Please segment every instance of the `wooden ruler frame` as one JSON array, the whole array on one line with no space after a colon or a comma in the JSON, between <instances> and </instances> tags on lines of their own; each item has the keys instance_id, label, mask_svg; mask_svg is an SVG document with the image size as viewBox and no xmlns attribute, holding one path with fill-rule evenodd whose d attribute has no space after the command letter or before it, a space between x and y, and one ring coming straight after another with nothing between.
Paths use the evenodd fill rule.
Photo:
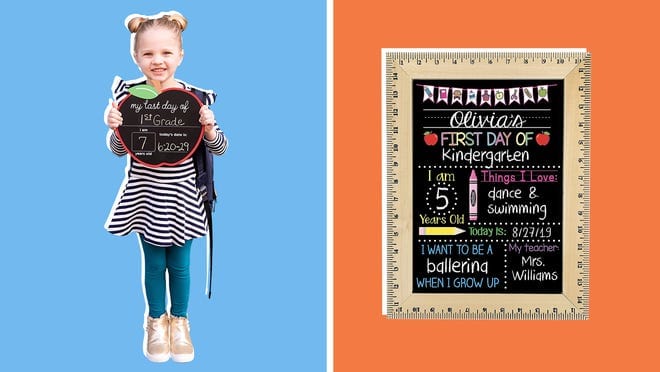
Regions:
<instances>
[{"instance_id":1,"label":"wooden ruler frame","mask_svg":"<svg viewBox=\"0 0 660 372\"><path fill-rule=\"evenodd\" d=\"M560 319L583 320L589 318L589 240L590 124L591 56L585 49L382 49L383 165L382 169L383 187L383 312L388 318L437 319ZM564 126L562 243L563 291L559 294L421 294L412 292L412 111L412 79L481 79L558 79L564 81Z\"/></svg>"}]
</instances>

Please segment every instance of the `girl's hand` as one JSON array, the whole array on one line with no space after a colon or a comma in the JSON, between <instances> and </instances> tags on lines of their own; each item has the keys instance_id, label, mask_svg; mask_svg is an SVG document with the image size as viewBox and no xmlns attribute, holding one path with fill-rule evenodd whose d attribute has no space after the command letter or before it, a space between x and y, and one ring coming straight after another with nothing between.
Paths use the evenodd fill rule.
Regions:
<instances>
[{"instance_id":1,"label":"girl's hand","mask_svg":"<svg viewBox=\"0 0 660 372\"><path fill-rule=\"evenodd\" d=\"M108 105L105 110L105 115L104 119L106 124L109 128L113 130L122 125L123 121L122 115L118 108L117 103L110 99Z\"/></svg>"},{"instance_id":2,"label":"girl's hand","mask_svg":"<svg viewBox=\"0 0 660 372\"><path fill-rule=\"evenodd\" d=\"M209 109L208 105L203 105L200 109L199 113L200 117L199 121L204 127L205 136L207 140L214 140L216 137L215 123L215 119L213 111Z\"/></svg>"}]
</instances>

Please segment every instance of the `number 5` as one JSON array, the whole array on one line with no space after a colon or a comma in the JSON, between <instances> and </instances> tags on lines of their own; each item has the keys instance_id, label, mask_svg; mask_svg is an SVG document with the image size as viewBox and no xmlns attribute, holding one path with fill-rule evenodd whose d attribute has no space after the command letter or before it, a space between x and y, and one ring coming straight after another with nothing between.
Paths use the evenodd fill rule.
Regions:
<instances>
[{"instance_id":1,"label":"number 5","mask_svg":"<svg viewBox=\"0 0 660 372\"><path fill-rule=\"evenodd\" d=\"M437 190L436 196L436 200L443 200L444 205L442 206L436 206L436 209L441 210L442 210L446 209L449 205L449 199L446 195L442 194L441 196L441 190L446 191L448 190L448 188L442 187L438 187Z\"/></svg>"}]
</instances>

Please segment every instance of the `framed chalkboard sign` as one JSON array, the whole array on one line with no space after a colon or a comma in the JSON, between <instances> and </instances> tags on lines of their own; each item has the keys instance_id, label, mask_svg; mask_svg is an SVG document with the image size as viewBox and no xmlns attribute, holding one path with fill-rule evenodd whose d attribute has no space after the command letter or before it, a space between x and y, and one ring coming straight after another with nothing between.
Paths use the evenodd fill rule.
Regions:
<instances>
[{"instance_id":1,"label":"framed chalkboard sign","mask_svg":"<svg viewBox=\"0 0 660 372\"><path fill-rule=\"evenodd\" d=\"M583 50L384 50L384 209L384 313L393 318L544 319L586 319L588 315L589 283L588 269L590 56Z\"/></svg>"},{"instance_id":2,"label":"framed chalkboard sign","mask_svg":"<svg viewBox=\"0 0 660 372\"><path fill-rule=\"evenodd\" d=\"M119 138L132 158L141 163L150 167L171 166L179 164L192 155L202 139L203 133L203 128L199 122L199 111L202 105L199 99L191 92L183 89L175 88L166 89L158 93L151 87L146 84L130 88L131 94L119 103L119 110L122 114L123 124L116 129Z\"/></svg>"}]
</instances>

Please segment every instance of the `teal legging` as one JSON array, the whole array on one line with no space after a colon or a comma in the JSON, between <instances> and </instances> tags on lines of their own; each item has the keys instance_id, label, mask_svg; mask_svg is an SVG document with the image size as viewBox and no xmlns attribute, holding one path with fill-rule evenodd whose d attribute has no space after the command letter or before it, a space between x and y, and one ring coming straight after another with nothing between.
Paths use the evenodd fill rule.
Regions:
<instances>
[{"instance_id":1,"label":"teal legging","mask_svg":"<svg viewBox=\"0 0 660 372\"><path fill-rule=\"evenodd\" d=\"M171 315L179 317L187 317L187 311L189 299L190 283L190 249L193 241L188 239L183 246L160 247L147 243L140 234L140 242L144 255L144 283L148 306L149 317L157 318L166 312L166 287L165 272L168 271L171 308L170 311Z\"/></svg>"}]
</instances>

